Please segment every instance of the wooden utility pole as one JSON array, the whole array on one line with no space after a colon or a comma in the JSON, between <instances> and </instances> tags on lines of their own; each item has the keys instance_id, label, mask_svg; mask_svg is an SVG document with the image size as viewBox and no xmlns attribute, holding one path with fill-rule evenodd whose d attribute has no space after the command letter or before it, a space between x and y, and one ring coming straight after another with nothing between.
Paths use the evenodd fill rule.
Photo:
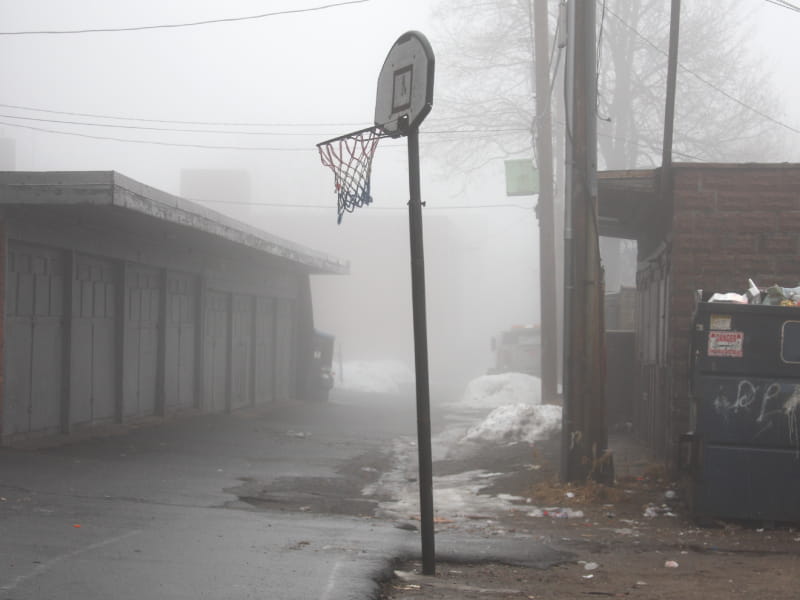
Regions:
<instances>
[{"instance_id":1,"label":"wooden utility pole","mask_svg":"<svg viewBox=\"0 0 800 600\"><path fill-rule=\"evenodd\" d=\"M596 65L595 2L586 0L570 0L568 7L567 100L567 179L565 225L565 277L564 394L561 477L563 481L583 482L590 478L602 482L613 481L613 464L607 450L607 438L604 390L605 381L603 305L604 297L602 268L600 264L597 195L596 104Z\"/></svg>"},{"instance_id":2,"label":"wooden utility pole","mask_svg":"<svg viewBox=\"0 0 800 600\"><path fill-rule=\"evenodd\" d=\"M662 184L672 165L672 154L675 98L676 92L677 70L679 39L680 10L681 4L680 0L672 0L670 16L670 30L665 113L662 155Z\"/></svg>"},{"instance_id":3,"label":"wooden utility pole","mask_svg":"<svg viewBox=\"0 0 800 600\"><path fill-rule=\"evenodd\" d=\"M660 200L658 206L658 221L665 229L665 236L672 219L672 154L677 73L679 40L680 9L681 5L680 0L671 0L669 50L668 60L664 128L662 147L662 160L660 182Z\"/></svg>"},{"instance_id":4,"label":"wooden utility pole","mask_svg":"<svg viewBox=\"0 0 800 600\"><path fill-rule=\"evenodd\" d=\"M674 121L678 58L680 14L681 4L680 0L671 0L669 48L663 141L662 142L662 161L660 179L660 189L657 218L663 229L662 238L667 239L671 234L671 227L674 217L674 202L672 168L672 156ZM671 425L666 425L664 433L669 448L669 441L677 439L677 432L673 431Z\"/></svg>"},{"instance_id":5,"label":"wooden utility pole","mask_svg":"<svg viewBox=\"0 0 800 600\"><path fill-rule=\"evenodd\" d=\"M539 190L537 212L540 232L539 239L541 330L541 375L542 397L545 402L551 402L557 398L558 362L558 318L556 281L553 162L550 86L549 42L547 0L533 0L534 34L534 62L536 89L536 122L534 130L537 161L539 172Z\"/></svg>"}]
</instances>

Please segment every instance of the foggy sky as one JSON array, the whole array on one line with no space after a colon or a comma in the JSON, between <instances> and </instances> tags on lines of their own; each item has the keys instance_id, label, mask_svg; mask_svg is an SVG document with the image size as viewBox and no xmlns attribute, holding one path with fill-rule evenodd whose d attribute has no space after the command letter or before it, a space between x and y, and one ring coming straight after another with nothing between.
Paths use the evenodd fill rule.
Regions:
<instances>
[{"instance_id":1,"label":"foggy sky","mask_svg":"<svg viewBox=\"0 0 800 600\"><path fill-rule=\"evenodd\" d=\"M15 139L18 170L114 170L159 189L178 195L181 169L239 169L248 172L253 202L331 206L330 210L297 208L289 211L213 203L212 208L353 262L353 277L315 284L317 325L337 335L357 354L370 353L369 335L374 337L374 351L409 358L411 324L408 273L408 250L403 220L404 208L408 195L404 141L384 141L379 148L373 172L374 214L395 215L399 234L388 239L371 239L358 213L345 215L344 225L336 227L332 174L320 165L315 142L372 124L378 72L391 45L400 34L413 28L427 34L436 53L436 25L429 17L430 0L373 0L321 11L179 29L73 35L0 36L1 103L61 111L176 121L274 123L282 125L229 127L112 121L119 124L174 128L189 127L240 132L234 135L117 129L10 119L8 115L108 123L102 119L0 108L0 138ZM445 272L450 260L458 286L441 286L438 279L428 281L433 363L443 365L465 352L464 364L478 376L489 365L488 340L499 328L538 321L538 224L532 212L520 209L438 210L441 206L506 204L502 161L494 160L473 174L443 173L428 147L424 123L421 130L423 200L437 223L425 237L430 278ZM0 0L0 31L91 28L188 22L318 6L327 3L307 0L166 3L154 0L126 3L97 0L35 0L28 2ZM785 90L794 114L780 115L791 123L800 123L800 87L794 83L797 32L800 16L762 2L756 46L774 59L773 68L787 76ZM408 331L381 338L380 327L358 332L349 313L358 307L341 301L343 293L387 309L385 320L408 319ZM75 137L13 127L7 123L91 135L187 144L271 147L279 150L250 151L168 147ZM391 270L375 269L365 276L362 256L395 254ZM437 54L437 82L445 81L449 57ZM532 207L535 198L516 198L512 202ZM339 303L321 307L326 292ZM279 136L247 135L255 131L282 132ZM391 250L375 246L393 243Z\"/></svg>"}]
</instances>

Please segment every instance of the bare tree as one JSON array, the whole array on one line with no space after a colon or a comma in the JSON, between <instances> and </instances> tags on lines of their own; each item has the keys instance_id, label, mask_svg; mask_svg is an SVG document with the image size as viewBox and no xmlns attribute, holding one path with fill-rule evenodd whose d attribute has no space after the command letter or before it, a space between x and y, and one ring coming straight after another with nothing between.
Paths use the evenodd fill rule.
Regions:
<instances>
[{"instance_id":1,"label":"bare tree","mask_svg":"<svg viewBox=\"0 0 800 600\"><path fill-rule=\"evenodd\" d=\"M532 0L440 0L433 12L439 28L437 34L437 77L441 83L437 86L436 110L429 128L436 136L436 143L445 149L439 154L447 165L466 172L492 159L520 155L531 156L533 119L535 114L534 93Z\"/></svg>"},{"instance_id":2,"label":"bare tree","mask_svg":"<svg viewBox=\"0 0 800 600\"><path fill-rule=\"evenodd\" d=\"M438 89L436 114L430 128L437 136L444 162L466 172L491 159L531 154L534 101L531 0L439 0L434 12L440 30L436 32ZM757 7L732 0L685 0L682 12L674 144L676 160L731 161L780 159L787 130L775 122L782 116L770 71L748 41L751 31L749 14ZM598 139L601 168L621 169L649 167L660 163L669 25L669 0L607 0L598 3ZM556 100L564 93L561 82L547 90ZM551 31L555 30L556 1L551 6ZM554 46L550 67L554 67L560 55Z\"/></svg>"},{"instance_id":3,"label":"bare tree","mask_svg":"<svg viewBox=\"0 0 800 600\"><path fill-rule=\"evenodd\" d=\"M785 132L768 115L779 115L777 95L771 92L771 74L749 44L752 4L748 7L732 0L695 0L682 3L674 144L675 159L713 161L766 160L779 157ZM598 83L598 143L605 168L618 169L652 166L660 162L664 110L667 53L669 33L669 2L664 0L644 0L633 2L616 0L604 2L598 9L600 28Z\"/></svg>"}]
</instances>

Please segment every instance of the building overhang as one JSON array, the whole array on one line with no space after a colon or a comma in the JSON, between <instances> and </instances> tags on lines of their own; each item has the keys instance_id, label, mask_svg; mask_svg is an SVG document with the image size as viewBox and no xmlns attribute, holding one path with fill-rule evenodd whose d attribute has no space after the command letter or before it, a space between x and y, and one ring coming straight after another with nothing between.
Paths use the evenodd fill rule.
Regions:
<instances>
[{"instance_id":1,"label":"building overhang","mask_svg":"<svg viewBox=\"0 0 800 600\"><path fill-rule=\"evenodd\" d=\"M322 253L274 235L193 202L147 186L113 171L89 171L81 172L0 172L0 208L48 209L62 212L105 211L148 221L161 227L186 229L254 251L259 254L279 259L314 274L349 274L349 262Z\"/></svg>"},{"instance_id":2,"label":"building overhang","mask_svg":"<svg viewBox=\"0 0 800 600\"><path fill-rule=\"evenodd\" d=\"M660 192L660 169L646 170L606 171L597 173L599 230L601 236L629 239L637 239L641 237L649 214L658 201Z\"/></svg>"}]
</instances>

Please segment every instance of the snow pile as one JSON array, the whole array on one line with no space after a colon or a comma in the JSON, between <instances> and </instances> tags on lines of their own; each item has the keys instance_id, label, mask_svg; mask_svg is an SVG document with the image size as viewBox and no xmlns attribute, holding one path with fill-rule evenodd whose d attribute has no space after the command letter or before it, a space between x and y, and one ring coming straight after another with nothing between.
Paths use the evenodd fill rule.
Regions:
<instances>
[{"instance_id":1,"label":"snow pile","mask_svg":"<svg viewBox=\"0 0 800 600\"><path fill-rule=\"evenodd\" d=\"M335 384L338 389L352 391L376 393L399 393L403 385L413 383L415 379L414 374L407 365L399 361L389 360L380 360L376 361L353 361L345 362L342 368L342 381L337 380Z\"/></svg>"},{"instance_id":2,"label":"snow pile","mask_svg":"<svg viewBox=\"0 0 800 600\"><path fill-rule=\"evenodd\" d=\"M502 443L506 444L522 442L532 443L537 440L541 440L560 430L562 413L561 407L553 405L532 405L519 403L501 406L495 409L480 423L470 428L463 437L464 441L475 442Z\"/></svg>"},{"instance_id":3,"label":"snow pile","mask_svg":"<svg viewBox=\"0 0 800 600\"><path fill-rule=\"evenodd\" d=\"M471 457L492 452L492 447L516 443L531 443L548 437L560 429L562 407L541 403L541 387L539 378L519 373L480 376L468 384L460 400L447 406L447 426L432 438L432 451L435 460L462 461L466 467ZM501 494L495 496L486 491L501 474L479 469L433 477L434 503L439 526L449 523L459 523L461 527L485 527L498 515L525 506L524 498ZM411 437L395 439L393 446L394 468L364 490L365 494L383 497L378 514L391 518L414 519L419 515L418 448ZM533 517L583 519L581 511L564 508L538 508L527 504L525 513Z\"/></svg>"},{"instance_id":4,"label":"snow pile","mask_svg":"<svg viewBox=\"0 0 800 600\"><path fill-rule=\"evenodd\" d=\"M506 373L502 374L481 376L469 382L457 406L463 408L477 410L486 409L490 410L504 405L515 404L524 402L533 405L541 405L541 382L538 377L519 373Z\"/></svg>"},{"instance_id":5,"label":"snow pile","mask_svg":"<svg viewBox=\"0 0 800 600\"><path fill-rule=\"evenodd\" d=\"M481 376L469 382L460 400L449 407L456 412L466 412L471 416L470 425L457 441L461 442L510 444L521 442L531 443L543 439L560 430L562 408L558 406L541 404L541 381L538 377L519 373L506 373L502 374ZM482 421L475 423L474 419L476 411L485 416Z\"/></svg>"}]
</instances>

